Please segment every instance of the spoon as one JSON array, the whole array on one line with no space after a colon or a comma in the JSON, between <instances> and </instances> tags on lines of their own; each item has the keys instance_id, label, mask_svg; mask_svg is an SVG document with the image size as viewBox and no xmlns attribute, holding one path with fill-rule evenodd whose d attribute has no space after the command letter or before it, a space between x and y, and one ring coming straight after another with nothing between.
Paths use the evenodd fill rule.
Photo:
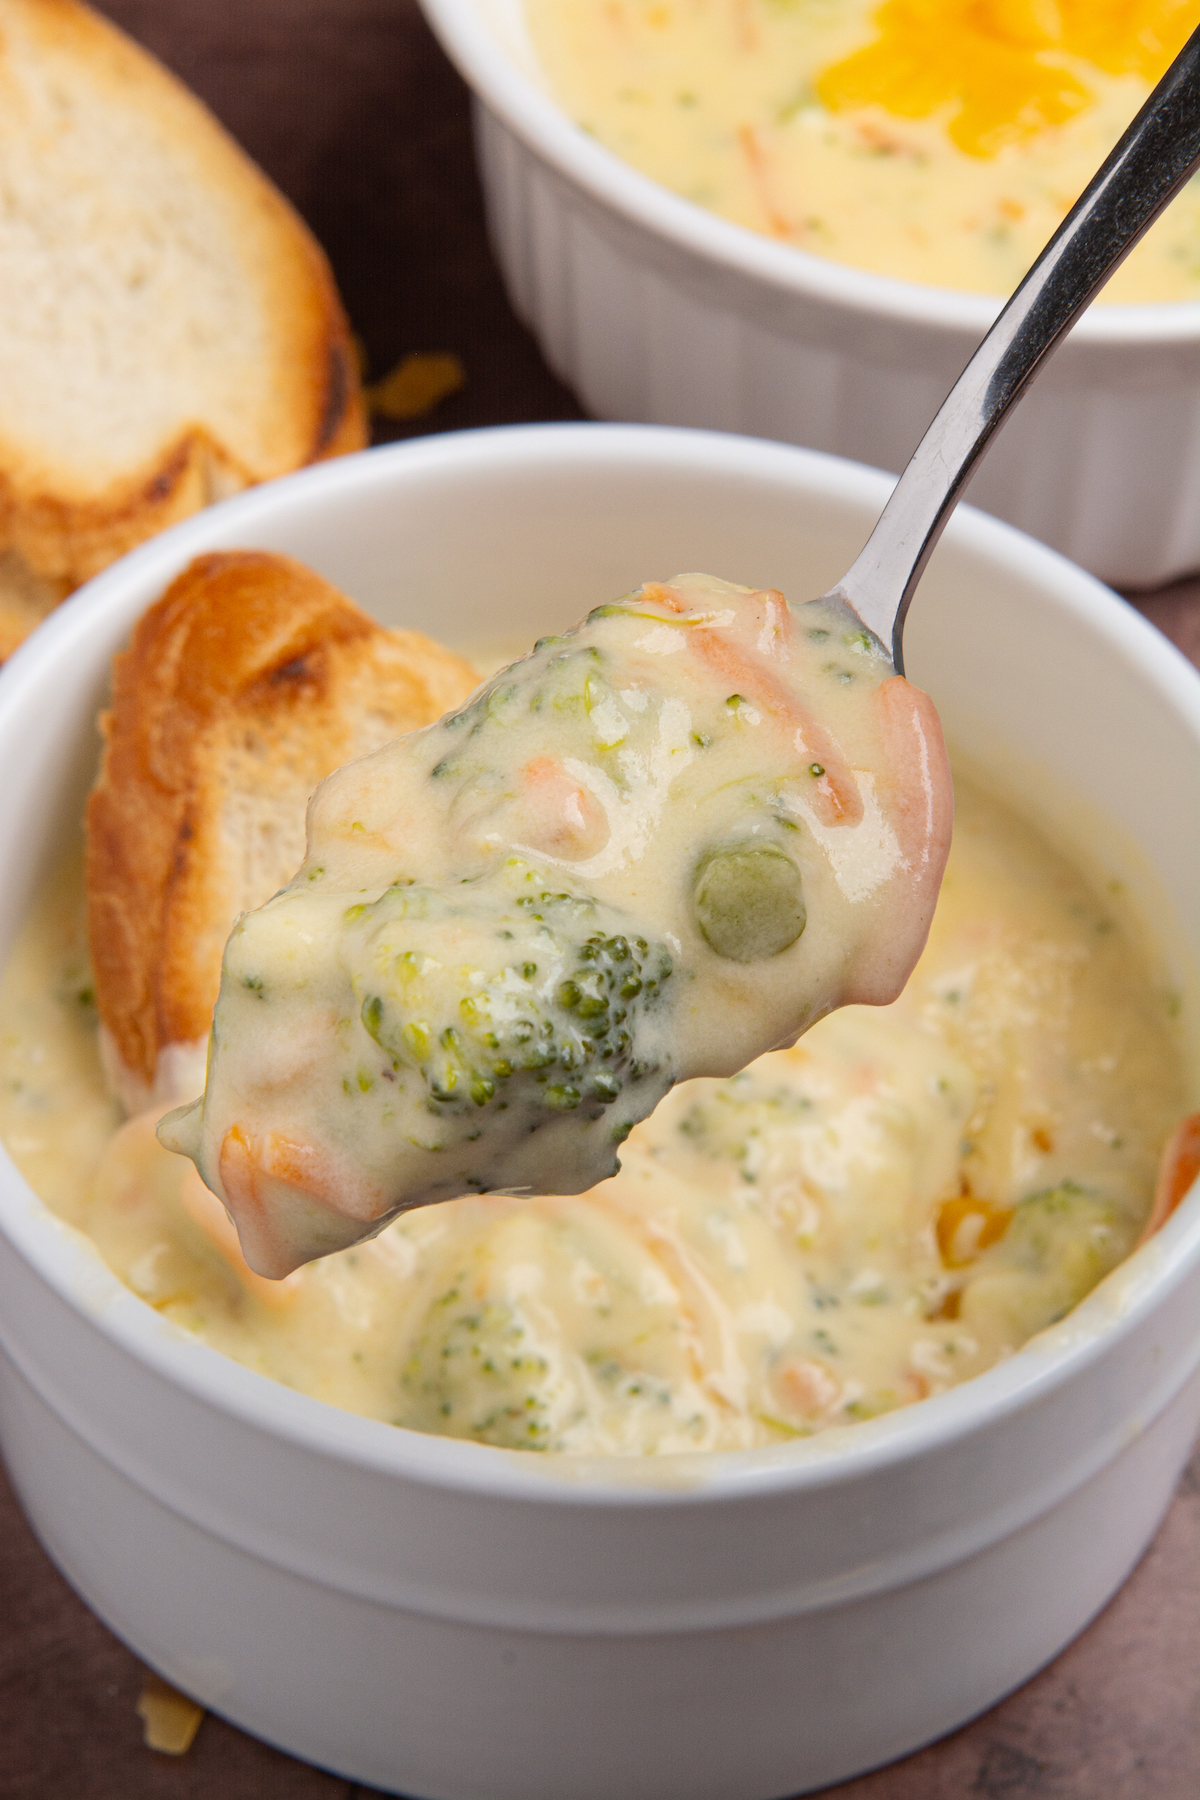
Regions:
<instances>
[{"instance_id":1,"label":"spoon","mask_svg":"<svg viewBox=\"0 0 1200 1800\"><path fill-rule=\"evenodd\" d=\"M864 548L841 581L822 598L846 605L891 653L896 673L904 673L902 634L908 608L934 547L993 435L1100 288L1200 164L1200 29L1196 30L1002 310L937 413L900 478Z\"/></svg>"}]
</instances>

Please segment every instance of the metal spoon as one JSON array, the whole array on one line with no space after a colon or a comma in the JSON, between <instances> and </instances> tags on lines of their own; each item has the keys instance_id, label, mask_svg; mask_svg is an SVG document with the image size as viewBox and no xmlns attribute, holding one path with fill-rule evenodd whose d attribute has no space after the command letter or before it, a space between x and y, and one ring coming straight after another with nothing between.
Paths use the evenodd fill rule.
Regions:
<instances>
[{"instance_id":1,"label":"metal spoon","mask_svg":"<svg viewBox=\"0 0 1200 1800\"><path fill-rule=\"evenodd\" d=\"M943 529L990 440L1063 337L1131 249L1200 164L1200 29L1196 30L1007 303L940 408L900 478L864 548L840 582L823 598L844 603L891 652L896 671L903 674L902 630L912 596Z\"/></svg>"}]
</instances>

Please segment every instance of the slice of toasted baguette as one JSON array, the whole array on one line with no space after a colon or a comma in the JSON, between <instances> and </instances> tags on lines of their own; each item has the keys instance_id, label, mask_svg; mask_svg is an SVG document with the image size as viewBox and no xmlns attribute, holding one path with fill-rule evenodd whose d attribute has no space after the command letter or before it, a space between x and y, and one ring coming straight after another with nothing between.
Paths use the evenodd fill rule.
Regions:
<instances>
[{"instance_id":1,"label":"slice of toasted baguette","mask_svg":"<svg viewBox=\"0 0 1200 1800\"><path fill-rule=\"evenodd\" d=\"M417 632L383 630L318 575L287 558L258 551L203 555L192 563L139 621L130 648L115 658L111 709L100 719L107 746L87 811L87 888L91 950L110 1079L129 1110L192 1096L203 1086L204 1055L226 938L239 912L262 904L292 877L304 856L306 799L319 780L343 763L436 718L461 701L479 680L471 665Z\"/></svg>"},{"instance_id":2,"label":"slice of toasted baguette","mask_svg":"<svg viewBox=\"0 0 1200 1800\"><path fill-rule=\"evenodd\" d=\"M76 0L0 0L0 550L20 600L4 610L9 637L21 616L37 619L28 599L68 591L144 538L221 496L365 442L365 421L351 336L324 255L295 212L192 94L151 56Z\"/></svg>"}]
</instances>

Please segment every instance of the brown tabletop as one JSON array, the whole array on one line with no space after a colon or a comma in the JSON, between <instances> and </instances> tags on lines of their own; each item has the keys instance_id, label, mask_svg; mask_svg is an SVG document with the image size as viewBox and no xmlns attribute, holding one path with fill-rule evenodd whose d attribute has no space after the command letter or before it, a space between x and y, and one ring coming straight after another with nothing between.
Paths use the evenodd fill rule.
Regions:
<instances>
[{"instance_id":1,"label":"brown tabletop","mask_svg":"<svg viewBox=\"0 0 1200 1800\"><path fill-rule=\"evenodd\" d=\"M432 40L412 0L102 0L102 8L192 84L295 203L329 251L348 309L377 376L410 352L453 351L466 364L467 384L425 419L380 431L381 438L496 423L583 417L511 313L488 251L472 160L466 91ZM1200 1455L1194 1460L1154 1544L1120 1595L1057 1661L994 1710L937 1745L836 1790L842 1800L1193 1800L1200 1798ZM6 1487L0 1486L0 1800L360 1800L371 1791L295 1761L210 1715L186 1757L170 1758L144 1748L135 1706L145 1672L68 1589L36 1543ZM1141 609L1200 665L1200 582L1140 599Z\"/></svg>"}]
</instances>

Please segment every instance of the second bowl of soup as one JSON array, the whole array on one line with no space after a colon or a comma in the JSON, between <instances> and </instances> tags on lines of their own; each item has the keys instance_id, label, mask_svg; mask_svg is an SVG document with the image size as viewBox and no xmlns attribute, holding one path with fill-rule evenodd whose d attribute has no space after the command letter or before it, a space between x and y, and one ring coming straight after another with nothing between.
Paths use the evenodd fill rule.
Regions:
<instances>
[{"instance_id":1,"label":"second bowl of soup","mask_svg":"<svg viewBox=\"0 0 1200 1800\"><path fill-rule=\"evenodd\" d=\"M513 300L556 371L597 416L711 427L800 443L899 471L1025 266L1089 178L1175 44L1200 14L1163 6L1139 33L1084 6L1032 10L954 4L782 8L770 0L662 7L649 0L422 0L433 29L474 90L477 145L492 240ZM1151 587L1200 566L1200 314L1190 225L1198 202L1189 188L1117 277L1110 298L1082 319L997 442L972 485L972 499L1119 586Z\"/></svg>"}]
</instances>

